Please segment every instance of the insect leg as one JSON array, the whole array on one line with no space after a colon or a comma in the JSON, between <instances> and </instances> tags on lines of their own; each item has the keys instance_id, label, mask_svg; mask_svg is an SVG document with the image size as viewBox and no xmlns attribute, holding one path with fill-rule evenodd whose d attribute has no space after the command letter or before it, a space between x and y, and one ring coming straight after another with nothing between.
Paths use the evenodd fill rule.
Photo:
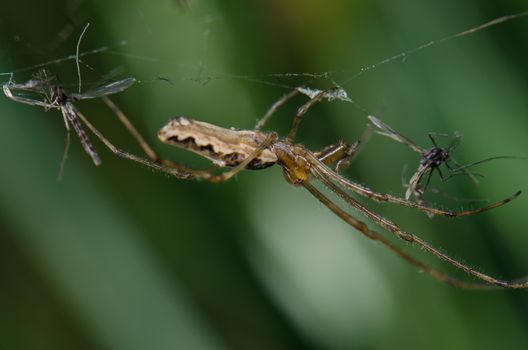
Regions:
<instances>
[{"instance_id":1,"label":"insect leg","mask_svg":"<svg viewBox=\"0 0 528 350\"><path fill-rule=\"evenodd\" d=\"M78 117L79 113L75 106L69 102L61 106L60 110L72 126L78 136L83 147L85 151L92 159L95 165L97 166L101 164L101 160L93 145L83 129Z\"/></svg>"}]
</instances>

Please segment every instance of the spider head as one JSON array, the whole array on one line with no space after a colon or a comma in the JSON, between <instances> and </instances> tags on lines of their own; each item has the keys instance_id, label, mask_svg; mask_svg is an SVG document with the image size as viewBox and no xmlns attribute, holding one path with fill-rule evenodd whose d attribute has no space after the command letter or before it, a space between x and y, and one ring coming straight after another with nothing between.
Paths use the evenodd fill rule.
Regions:
<instances>
[{"instance_id":1,"label":"spider head","mask_svg":"<svg viewBox=\"0 0 528 350\"><path fill-rule=\"evenodd\" d=\"M307 160L297 152L280 152L279 150L278 154L283 170L283 174L288 182L294 185L298 185L302 183L308 179L310 171L310 166Z\"/></svg>"},{"instance_id":2,"label":"spider head","mask_svg":"<svg viewBox=\"0 0 528 350\"><path fill-rule=\"evenodd\" d=\"M283 168L283 173L286 180L290 183L294 185L299 185L304 182L308 178L308 174L304 172L298 171L295 170L297 169L293 169Z\"/></svg>"}]
</instances>

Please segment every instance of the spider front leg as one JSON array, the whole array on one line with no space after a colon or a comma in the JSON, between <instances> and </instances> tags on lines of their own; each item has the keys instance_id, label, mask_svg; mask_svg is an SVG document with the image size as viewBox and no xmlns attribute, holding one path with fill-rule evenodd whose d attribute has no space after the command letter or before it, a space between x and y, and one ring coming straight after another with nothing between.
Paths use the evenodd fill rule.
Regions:
<instances>
[{"instance_id":1,"label":"spider front leg","mask_svg":"<svg viewBox=\"0 0 528 350\"><path fill-rule=\"evenodd\" d=\"M80 118L111 152L123 158L131 160L142 164L154 169L182 179L205 178L212 176L209 172L186 167L169 160L161 158L148 143L126 115L108 96L102 96L103 101L116 115L123 125L136 141L150 160L143 158L122 150L116 147L97 130L87 119L83 114L77 111Z\"/></svg>"},{"instance_id":2,"label":"spider front leg","mask_svg":"<svg viewBox=\"0 0 528 350\"><path fill-rule=\"evenodd\" d=\"M288 141L292 142L297 132L298 126L303 115L308 111L311 106L322 99L326 95L327 91L321 91L313 97L307 102L298 109L296 114L292 122L289 133L287 137ZM277 101L273 104L263 117L258 121L255 127L255 130L260 130L276 111L283 105L288 101L300 93L300 87L294 89L289 93L283 96Z\"/></svg>"},{"instance_id":3,"label":"spider front leg","mask_svg":"<svg viewBox=\"0 0 528 350\"><path fill-rule=\"evenodd\" d=\"M258 120L257 124L255 126L255 130L261 130L265 123L270 119L272 115L274 115L279 108L295 96L299 94L299 90L296 88L289 92L290 93L284 95L271 106L266 113L262 118Z\"/></svg>"},{"instance_id":4,"label":"spider front leg","mask_svg":"<svg viewBox=\"0 0 528 350\"><path fill-rule=\"evenodd\" d=\"M113 153L121 157L141 163L155 169L177 177L187 179L194 178L203 179L210 182L219 183L227 181L242 170L266 148L278 138L275 133L270 133L264 141L245 159L239 164L230 170L219 174L215 174L211 171L194 169L188 168L169 160L161 158L146 141L128 118L112 100L104 95L103 100L108 106L118 117L121 122L138 143L150 160L150 161L121 150L116 147L112 144L83 117L83 120L87 125ZM290 98L291 93L282 98L283 103ZM268 112L269 116L272 113Z\"/></svg>"},{"instance_id":5,"label":"spider front leg","mask_svg":"<svg viewBox=\"0 0 528 350\"><path fill-rule=\"evenodd\" d=\"M140 146L148 157L153 161L157 162L162 160L153 149L146 141L140 133L120 108L107 96L103 96L102 98L105 103L114 113L132 136Z\"/></svg>"},{"instance_id":6,"label":"spider front leg","mask_svg":"<svg viewBox=\"0 0 528 350\"><path fill-rule=\"evenodd\" d=\"M292 122L287 138L288 141L293 143L293 141L295 138L301 119L314 104L320 101L324 98L328 98L330 100L337 97L329 97L329 91L321 90L317 94L313 95L310 94L310 100L301 106L297 111ZM302 87L297 87L287 94L283 96L277 101L273 104L263 117L258 121L255 127L255 130L260 130L276 111L283 105L288 101L300 93L307 94L302 91Z\"/></svg>"},{"instance_id":7,"label":"spider front leg","mask_svg":"<svg viewBox=\"0 0 528 350\"><path fill-rule=\"evenodd\" d=\"M373 131L372 127L366 127L359 140L350 145L349 145L342 141L337 144L331 145L321 151L313 153L321 162L328 166L336 162L335 170L338 174L348 168L355 157L359 154L362 149L371 138Z\"/></svg>"},{"instance_id":8,"label":"spider front leg","mask_svg":"<svg viewBox=\"0 0 528 350\"><path fill-rule=\"evenodd\" d=\"M290 130L287 136L287 140L292 143L295 138L300 122L302 118L313 105L321 100L325 95L327 91L321 91L312 98L298 109L296 115L295 115L291 125Z\"/></svg>"},{"instance_id":9,"label":"spider front leg","mask_svg":"<svg viewBox=\"0 0 528 350\"><path fill-rule=\"evenodd\" d=\"M215 174L209 171L189 168L168 160L160 158L148 145L126 117L123 113L122 117L126 120L125 126L130 130L131 127L137 134L134 136L138 142L144 142L143 148L148 147L151 151L149 155L152 159L146 159L122 150L114 145L96 129L80 111L76 111L79 117L83 122L107 147L111 152L120 157L134 161L156 170L163 172L181 179L201 179L215 183L225 182L242 170L266 148L278 138L275 133L268 134L265 140L256 147L254 151L239 164L230 170L220 174Z\"/></svg>"},{"instance_id":10,"label":"spider front leg","mask_svg":"<svg viewBox=\"0 0 528 350\"><path fill-rule=\"evenodd\" d=\"M253 160L260 155L260 153L278 139L278 135L274 133L270 133L263 142L259 144L257 148L247 157L239 164L230 170L222 173L218 175L211 174L207 176L200 176L206 180L215 183L219 183L227 181L239 172L245 169L248 164Z\"/></svg>"},{"instance_id":11,"label":"spider front leg","mask_svg":"<svg viewBox=\"0 0 528 350\"><path fill-rule=\"evenodd\" d=\"M321 151L313 153L321 162L327 165L330 165L336 162L335 169L338 174L348 167L359 148L360 141L356 141L353 145L349 145L341 140L339 143L332 145L328 146Z\"/></svg>"},{"instance_id":12,"label":"spider front leg","mask_svg":"<svg viewBox=\"0 0 528 350\"><path fill-rule=\"evenodd\" d=\"M200 177L201 173L199 171L185 167L169 161L167 166L165 159L157 158L159 160L146 159L120 149L114 145L96 129L80 111L77 111L77 115L82 121L111 152L120 157L142 164L155 170L163 172L181 179L192 179Z\"/></svg>"},{"instance_id":13,"label":"spider front leg","mask_svg":"<svg viewBox=\"0 0 528 350\"><path fill-rule=\"evenodd\" d=\"M94 127L87 120L79 111L79 113L82 117L83 121L110 150L117 155L143 164L161 171L169 173L174 176L178 177L182 175L184 179L194 178L193 173L200 173L195 176L200 177L206 176L207 172L201 172L201 171L185 167L174 162L160 157L148 143L126 115L108 96L102 96L103 101L116 115L122 124L136 141L150 160L150 164L146 159L141 158L119 149L112 144ZM168 167L163 171L163 166Z\"/></svg>"}]
</instances>

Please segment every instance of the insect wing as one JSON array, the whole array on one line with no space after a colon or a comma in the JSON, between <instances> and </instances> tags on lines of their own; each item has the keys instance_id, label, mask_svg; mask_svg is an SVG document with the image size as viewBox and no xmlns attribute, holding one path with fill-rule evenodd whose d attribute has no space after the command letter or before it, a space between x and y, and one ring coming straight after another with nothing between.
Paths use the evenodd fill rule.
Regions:
<instances>
[{"instance_id":1,"label":"insect wing","mask_svg":"<svg viewBox=\"0 0 528 350\"><path fill-rule=\"evenodd\" d=\"M419 167L410 180L405 194L405 199L408 200L410 199L411 195L419 193L425 189L420 189L420 182L424 175L428 170L432 170L429 165L420 165Z\"/></svg>"},{"instance_id":2,"label":"insect wing","mask_svg":"<svg viewBox=\"0 0 528 350\"><path fill-rule=\"evenodd\" d=\"M454 150L459 145L463 138L463 134L462 133L457 131L457 132L454 133L454 135L453 139L447 149L450 151Z\"/></svg>"},{"instance_id":3,"label":"insect wing","mask_svg":"<svg viewBox=\"0 0 528 350\"><path fill-rule=\"evenodd\" d=\"M131 86L136 82L135 78L130 77L119 81L113 82L109 84L95 88L81 94L70 94L73 98L78 100L85 99L91 99L113 94L123 91Z\"/></svg>"},{"instance_id":4,"label":"insect wing","mask_svg":"<svg viewBox=\"0 0 528 350\"><path fill-rule=\"evenodd\" d=\"M406 137L402 135L392 128L374 116L370 115L368 118L374 126L381 131L375 131L379 134L389 137L398 142L405 144L418 153L423 153L427 151Z\"/></svg>"}]
</instances>

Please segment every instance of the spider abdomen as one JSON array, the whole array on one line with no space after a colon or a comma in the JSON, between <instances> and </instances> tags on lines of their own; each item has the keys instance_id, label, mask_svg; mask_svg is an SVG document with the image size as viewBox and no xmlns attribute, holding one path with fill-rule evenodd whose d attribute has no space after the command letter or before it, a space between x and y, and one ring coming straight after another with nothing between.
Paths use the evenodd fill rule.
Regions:
<instances>
[{"instance_id":1,"label":"spider abdomen","mask_svg":"<svg viewBox=\"0 0 528 350\"><path fill-rule=\"evenodd\" d=\"M172 119L158 132L158 136L161 141L165 143L189 150L211 160L215 165L225 167L232 167L236 166L249 157L266 138L267 134L257 131L229 129L216 126L205 122L197 121L183 117L177 117ZM262 169L271 166L277 162L277 156L266 148L245 167L248 169Z\"/></svg>"}]
</instances>

